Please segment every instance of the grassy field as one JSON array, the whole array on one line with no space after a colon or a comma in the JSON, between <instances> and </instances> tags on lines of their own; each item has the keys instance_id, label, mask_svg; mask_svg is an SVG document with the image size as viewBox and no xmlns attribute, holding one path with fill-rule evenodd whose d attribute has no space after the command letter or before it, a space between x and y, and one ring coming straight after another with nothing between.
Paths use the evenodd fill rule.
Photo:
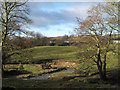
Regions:
<instances>
[{"instance_id":1,"label":"grassy field","mask_svg":"<svg viewBox=\"0 0 120 90\"><path fill-rule=\"evenodd\" d=\"M4 70L9 72L14 70L15 71L19 71L24 73L26 70L26 74L28 71L28 73L37 74L51 71L55 70L57 69L51 69L53 68L49 69L42 69L40 64L22 64L22 66L23 68L19 70L16 70L19 68L20 64L9 64L5 65L5 66Z\"/></svg>"},{"instance_id":2,"label":"grassy field","mask_svg":"<svg viewBox=\"0 0 120 90\"><path fill-rule=\"evenodd\" d=\"M81 59L77 58L81 55L77 56L78 55L77 53L81 52L84 50L77 48L79 47L71 46L39 46L37 47L31 48L20 51L18 51L23 53L20 55L13 55L9 61L9 62L13 61L11 62L18 62L18 63L20 62L25 63L23 62L34 63L40 63L42 61L56 60L71 61L78 61ZM110 70L115 69L119 67L118 62L118 55L119 57L118 53L109 52L107 56L107 70ZM25 67L27 71L35 72L39 71L39 68L38 67L33 65L34 66L29 67L29 64L28 66L26 65L23 66ZM87 63L82 65L82 62L81 65L77 67L78 71L81 67L81 66L87 68L85 67L90 65L90 63ZM94 66L91 70L91 71L96 71L96 68L98 67ZM116 49L117 51L118 49L118 45ZM34 69L35 68L37 69ZM95 67L95 70L94 69Z\"/></svg>"},{"instance_id":3,"label":"grassy field","mask_svg":"<svg viewBox=\"0 0 120 90\"><path fill-rule=\"evenodd\" d=\"M38 63L45 60L75 60L77 59L76 54L79 50L78 47L72 46L39 46L37 47L36 47L28 49L27 49L21 51L17 51L21 53L21 55L16 55L16 54L12 56L8 62L21 62L19 61L33 63Z\"/></svg>"},{"instance_id":4,"label":"grassy field","mask_svg":"<svg viewBox=\"0 0 120 90\"><path fill-rule=\"evenodd\" d=\"M119 56L118 53L109 52L108 54L107 61L107 69L108 71L112 71L113 76L110 76L107 82L102 83L102 82L98 80L98 75L89 77L76 77L72 79L68 80L66 80L66 77L69 77L78 76L78 74L64 73L58 73L52 74L52 78L49 80L21 80L13 78L11 78L7 77L3 78L3 87L23 88L114 88L120 88L118 87L120 86L116 85L117 77L118 74L117 73L119 70L119 65L118 60ZM14 56L10 59L14 61L15 60L19 61L20 59L24 62L23 60L27 60L31 62L38 62L42 60L64 60L68 61L79 60L77 56L76 55L78 52L83 51L77 47L71 46L39 46L41 47L36 47L20 51L21 52L27 52L24 56L20 57L21 56L17 55ZM39 64L24 64L23 67L24 67L24 71L29 72L33 74L45 72L49 72L48 71L47 69L46 71L41 69L40 68ZM10 70L9 66L7 64L6 66L6 70ZM21 77L21 75L16 75L19 77ZM81 65L77 67L79 69L80 66L81 68ZM97 70L95 67L95 72ZM14 66L17 67L18 67L18 65ZM89 65L89 61L87 64ZM92 70L93 72L94 70L94 69ZM31 57L32 55L32 59Z\"/></svg>"}]
</instances>

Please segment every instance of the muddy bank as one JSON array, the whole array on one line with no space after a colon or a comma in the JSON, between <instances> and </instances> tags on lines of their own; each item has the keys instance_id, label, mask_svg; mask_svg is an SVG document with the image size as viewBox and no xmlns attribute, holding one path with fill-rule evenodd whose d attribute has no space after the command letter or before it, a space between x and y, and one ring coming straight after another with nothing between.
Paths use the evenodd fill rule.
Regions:
<instances>
[{"instance_id":1,"label":"muddy bank","mask_svg":"<svg viewBox=\"0 0 120 90\"><path fill-rule=\"evenodd\" d=\"M58 60L54 60L52 65L50 66L55 67L68 67L73 68L79 65L77 61L66 61Z\"/></svg>"}]
</instances>

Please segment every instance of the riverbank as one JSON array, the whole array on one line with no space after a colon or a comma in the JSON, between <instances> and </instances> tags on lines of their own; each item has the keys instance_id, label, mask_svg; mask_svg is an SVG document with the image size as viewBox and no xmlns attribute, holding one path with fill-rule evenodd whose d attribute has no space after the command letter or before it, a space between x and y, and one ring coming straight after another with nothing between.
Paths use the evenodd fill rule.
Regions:
<instances>
[{"instance_id":1,"label":"riverbank","mask_svg":"<svg viewBox=\"0 0 120 90\"><path fill-rule=\"evenodd\" d=\"M36 88L111 88L115 89L116 88L120 88L119 85L119 79L118 74L120 70L118 69L114 69L112 70L108 73L107 74L108 80L105 82L101 82L99 78L99 75L98 74L91 76L80 76L80 74L76 74L68 72L64 72L65 70L64 71L63 69L63 73L51 73L51 77L47 77L46 79L40 79L39 76L35 77L30 77L34 79L18 79L11 77L7 76L9 77L3 77L3 82L2 80L3 86L4 87L8 87L21 89L22 88L33 88L31 89ZM40 65L36 64L38 65L27 65L29 67L25 68L26 65L24 65L23 64L24 70L28 70L26 69L28 68L30 74L36 74L37 76L38 72L41 72L42 70L41 68L40 70ZM16 75L18 76L22 75L20 74ZM46 71L50 71L48 70L46 69ZM38 70L35 69L39 68L38 69ZM17 74L16 71L15 73ZM32 73L30 73L31 71ZM28 74L28 71L27 72Z\"/></svg>"},{"instance_id":2,"label":"riverbank","mask_svg":"<svg viewBox=\"0 0 120 90\"><path fill-rule=\"evenodd\" d=\"M20 90L24 88L25 89L43 88L77 88L96 89L106 88L111 90L112 89L119 89L120 87L118 82L116 82L117 80L117 74L114 72L118 70L114 70L111 74L114 75L110 77L110 75L107 81L105 82L103 82L99 80L99 76L97 75L92 76L88 77L77 77L69 79L67 78L68 74L69 76L71 75L67 73L59 74L61 73L57 74L52 75L54 76L54 79L41 80L25 80L10 78L3 78L3 87L6 87L17 88L17 90ZM65 78L59 79L55 79L56 78L60 78L63 77ZM73 75L72 73L71 76Z\"/></svg>"},{"instance_id":3,"label":"riverbank","mask_svg":"<svg viewBox=\"0 0 120 90\"><path fill-rule=\"evenodd\" d=\"M40 75L52 73L64 70L65 70L67 69L63 67L59 68L61 67L57 68L52 67L54 68L45 69L39 68L42 66L39 64L33 64L35 65L31 64L28 65L24 64L22 66L23 68L19 70L17 66L19 65L17 64L8 64L10 65L6 65L3 77L16 76L14 77L21 78L25 78L29 77L27 78L38 76L42 76ZM27 65L28 67L26 67ZM29 69L27 68L29 67Z\"/></svg>"}]
</instances>

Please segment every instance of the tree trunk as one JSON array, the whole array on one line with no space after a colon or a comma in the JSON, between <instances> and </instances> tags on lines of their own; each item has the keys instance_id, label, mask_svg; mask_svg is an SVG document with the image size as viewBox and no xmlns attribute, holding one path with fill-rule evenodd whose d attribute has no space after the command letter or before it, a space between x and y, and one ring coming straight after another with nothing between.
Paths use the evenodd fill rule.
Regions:
<instances>
[{"instance_id":1,"label":"tree trunk","mask_svg":"<svg viewBox=\"0 0 120 90\"><path fill-rule=\"evenodd\" d=\"M8 6L7 8L7 2L3 3L5 4L5 19L4 26L4 30L1 31L3 31L2 38L2 43L4 43L6 39L8 30L8 11L7 13L8 9L7 11Z\"/></svg>"},{"instance_id":2,"label":"tree trunk","mask_svg":"<svg viewBox=\"0 0 120 90\"><path fill-rule=\"evenodd\" d=\"M107 79L106 74L106 59L107 53L105 53L104 60L104 64L103 68L104 74L104 80L106 80Z\"/></svg>"},{"instance_id":3,"label":"tree trunk","mask_svg":"<svg viewBox=\"0 0 120 90\"><path fill-rule=\"evenodd\" d=\"M106 80L106 63L104 63L103 69L102 67L99 62L98 64L97 62L98 72L99 70L99 75L101 80L104 81Z\"/></svg>"},{"instance_id":4,"label":"tree trunk","mask_svg":"<svg viewBox=\"0 0 120 90\"><path fill-rule=\"evenodd\" d=\"M103 80L104 78L102 68L99 64L98 62L97 65L99 73L100 79Z\"/></svg>"},{"instance_id":5,"label":"tree trunk","mask_svg":"<svg viewBox=\"0 0 120 90\"><path fill-rule=\"evenodd\" d=\"M2 76L4 76L4 66L3 63L1 69L2 67Z\"/></svg>"},{"instance_id":6,"label":"tree trunk","mask_svg":"<svg viewBox=\"0 0 120 90\"><path fill-rule=\"evenodd\" d=\"M98 46L98 48L97 48L97 66L99 71L99 76L100 76L100 79L104 81L106 79L106 63L104 63L104 67L103 67L103 64L101 60L101 51L100 51L100 47ZM105 70L105 73L104 73L104 70ZM104 68L105 68L105 69ZM104 69L104 70L103 70Z\"/></svg>"}]
</instances>

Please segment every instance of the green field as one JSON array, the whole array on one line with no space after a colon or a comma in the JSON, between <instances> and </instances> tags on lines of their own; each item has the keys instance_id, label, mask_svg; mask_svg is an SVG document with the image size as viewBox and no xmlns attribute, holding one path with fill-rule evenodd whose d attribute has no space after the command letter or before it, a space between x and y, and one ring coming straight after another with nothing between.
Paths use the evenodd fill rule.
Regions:
<instances>
[{"instance_id":1,"label":"green field","mask_svg":"<svg viewBox=\"0 0 120 90\"><path fill-rule=\"evenodd\" d=\"M20 61L24 63L24 62L33 63L38 63L45 60L75 60L77 59L77 55L76 55L79 51L78 47L72 46L40 46L32 48L19 51L15 51L21 53L20 55L16 55L16 54L12 56L8 62L13 62L17 63L15 62L20 62Z\"/></svg>"},{"instance_id":2,"label":"green field","mask_svg":"<svg viewBox=\"0 0 120 90\"><path fill-rule=\"evenodd\" d=\"M25 63L26 63L26 62L31 64L32 63L40 63L42 61L49 61L56 60L71 61L79 61L80 59L79 60L80 55L78 55L79 52L83 52L83 50L77 47L73 46L40 46L32 48L31 48L19 51L15 51L18 52L23 53L20 55L16 55L16 54L11 57L9 61L8 59L8 62L21 63L19 62ZM108 69L117 68L118 66L118 53L109 52L107 56L108 56L107 59L107 67ZM115 49L118 50L118 48ZM85 64L84 66L86 67ZM89 64L88 62L87 64Z\"/></svg>"},{"instance_id":3,"label":"green field","mask_svg":"<svg viewBox=\"0 0 120 90\"><path fill-rule=\"evenodd\" d=\"M13 78L5 77L3 79L3 86L5 87L22 88L120 88L116 85L117 77L117 72L119 72L118 58L119 54L117 53L110 52L108 53L107 62L107 71L111 71L111 72L113 76L110 75L107 82L102 83L102 82L98 80L98 75L93 76L89 77L77 77L73 79L67 80L65 79L68 77L79 76L79 74L63 73L56 73L52 74L52 76L51 80L30 80L24 81L26 80L21 80ZM15 55L10 59L13 61L19 62L20 59L22 62L26 62L26 61L30 63L32 62L37 63L41 61L41 60L45 61L46 60L52 60L75 61L79 61L77 54L79 52L80 52L84 51L79 48L74 46L38 46L40 47L36 47L23 50L19 51L15 51L18 52L27 52L20 57L20 55ZM46 72L50 71L50 69L46 70L41 70L39 64L23 64L24 69L22 72L24 71L29 72L33 74ZM18 78L23 77L28 77L26 76L30 74L27 74L23 75L19 74L15 76ZM6 71L8 70L9 72L10 68L9 65L6 65ZM91 63L87 62L85 63L87 64L83 66L85 67ZM20 66L16 64L12 67L17 67ZM97 68L94 69L90 71L95 71L96 73L97 69ZM80 64L77 68L81 67L82 64ZM118 47L116 47L116 50L118 50ZM51 71L53 70L52 68Z\"/></svg>"}]
</instances>

